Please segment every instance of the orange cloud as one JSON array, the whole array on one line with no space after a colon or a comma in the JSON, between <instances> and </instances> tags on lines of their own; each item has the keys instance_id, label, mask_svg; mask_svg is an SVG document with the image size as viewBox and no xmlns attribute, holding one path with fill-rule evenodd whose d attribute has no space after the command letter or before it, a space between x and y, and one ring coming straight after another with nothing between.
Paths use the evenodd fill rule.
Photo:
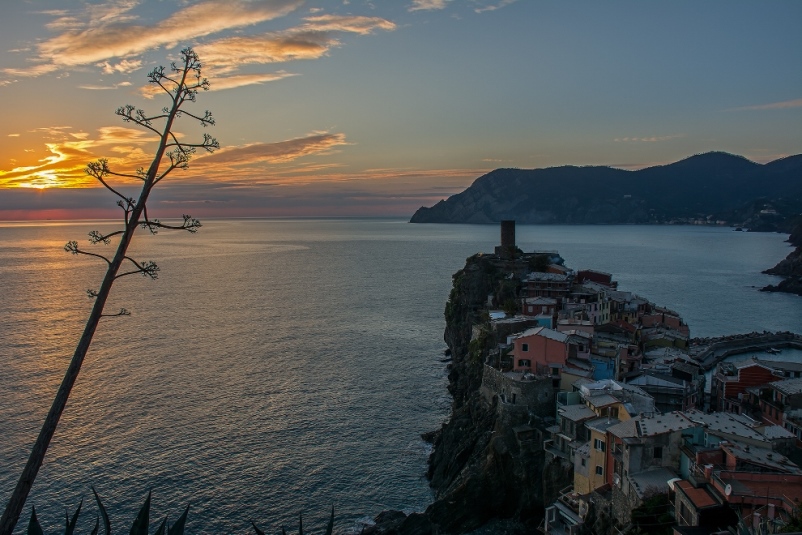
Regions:
<instances>
[{"instance_id":1,"label":"orange cloud","mask_svg":"<svg viewBox=\"0 0 802 535\"><path fill-rule=\"evenodd\" d=\"M224 148L214 154L202 157L197 160L205 165L219 165L223 164L238 166L250 165L258 163L286 163L305 156L330 154L334 147L348 144L345 140L345 134L318 133L310 136L274 143L257 143L236 147Z\"/></svg>"},{"instance_id":2,"label":"orange cloud","mask_svg":"<svg viewBox=\"0 0 802 535\"><path fill-rule=\"evenodd\" d=\"M298 27L281 32L246 37L240 36L220 39L197 47L198 52L208 66L218 74L230 72L244 65L277 63L295 60L306 60L317 59L325 55L332 48L340 45L339 41L331 34L335 32L344 33L369 34L376 30L395 30L395 24L385 19L376 17L322 15L307 18L305 23Z\"/></svg>"},{"instance_id":3,"label":"orange cloud","mask_svg":"<svg viewBox=\"0 0 802 535\"><path fill-rule=\"evenodd\" d=\"M448 0L413 0L413 4L409 9L409 11L428 10L441 10L445 8Z\"/></svg>"},{"instance_id":4,"label":"orange cloud","mask_svg":"<svg viewBox=\"0 0 802 535\"><path fill-rule=\"evenodd\" d=\"M129 172L146 163L150 156L141 147L159 139L149 132L118 126L108 126L99 128L96 136L92 139L87 132L69 132L70 127L61 126L36 129L49 139L44 144L47 155L8 170L0 170L0 188L31 187L35 188L66 187L92 187L97 185L96 181L85 174L84 170L87 163L102 156L108 158L111 166L122 172ZM99 154L95 151L96 147L105 147L104 154Z\"/></svg>"},{"instance_id":5,"label":"orange cloud","mask_svg":"<svg viewBox=\"0 0 802 535\"><path fill-rule=\"evenodd\" d=\"M177 44L229 29L245 27L287 15L302 4L302 0L263 0L255 1L231 0L226 2L225 9L221 9L219 2L207 1L185 7L164 20L153 24L142 25L132 24L137 19L132 15L126 15L137 3L132 1L119 2L101 6L88 5L83 14L70 14L59 12L61 16L49 26L64 32L37 45L37 61L43 63L27 69L6 69L6 74L34 76L51 72L59 68L99 63L107 70L114 71L126 68L124 62L114 66L106 62L111 58L130 58L149 50L163 46L171 47Z\"/></svg>"},{"instance_id":6,"label":"orange cloud","mask_svg":"<svg viewBox=\"0 0 802 535\"><path fill-rule=\"evenodd\" d=\"M290 73L283 71L279 71L275 73L261 73L226 76L215 75L211 83L210 90L217 91L250 85L259 84L275 81L299 75L295 73ZM165 92L160 87L153 85L142 86L139 92L143 97L151 99Z\"/></svg>"}]
</instances>

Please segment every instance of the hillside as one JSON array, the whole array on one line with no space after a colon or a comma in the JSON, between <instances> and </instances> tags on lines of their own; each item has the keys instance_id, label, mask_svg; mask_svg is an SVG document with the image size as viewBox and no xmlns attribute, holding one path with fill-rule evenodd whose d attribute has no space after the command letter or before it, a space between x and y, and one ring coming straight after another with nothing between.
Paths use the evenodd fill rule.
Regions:
<instances>
[{"instance_id":1,"label":"hillside","mask_svg":"<svg viewBox=\"0 0 802 535\"><path fill-rule=\"evenodd\" d=\"M466 190L432 206L419 208L409 221L416 223L462 223L491 224L507 218L524 224L634 224L684 222L701 219L724 220L736 225L748 220L758 222L764 230L782 230L785 221L800 212L802 205L802 154L760 165L740 156L718 151L694 156L671 164L632 171L600 166L579 167L567 166L531 170L517 169L498 169L480 177Z\"/></svg>"}]
</instances>

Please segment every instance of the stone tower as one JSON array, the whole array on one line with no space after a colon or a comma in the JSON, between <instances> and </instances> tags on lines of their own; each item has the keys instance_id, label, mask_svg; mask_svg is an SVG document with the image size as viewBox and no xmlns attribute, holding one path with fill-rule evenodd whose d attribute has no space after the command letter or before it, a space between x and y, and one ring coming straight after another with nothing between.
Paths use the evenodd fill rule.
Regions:
<instances>
[{"instance_id":1,"label":"stone tower","mask_svg":"<svg viewBox=\"0 0 802 535\"><path fill-rule=\"evenodd\" d=\"M515 220L501 220L501 241L500 246L497 246L495 252L499 257L509 259L514 258L516 249L515 238Z\"/></svg>"}]
</instances>

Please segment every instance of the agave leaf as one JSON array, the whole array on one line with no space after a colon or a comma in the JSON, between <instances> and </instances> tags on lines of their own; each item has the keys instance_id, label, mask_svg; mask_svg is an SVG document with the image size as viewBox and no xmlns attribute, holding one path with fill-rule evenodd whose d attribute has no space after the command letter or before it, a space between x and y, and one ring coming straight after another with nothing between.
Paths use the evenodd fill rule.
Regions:
<instances>
[{"instance_id":1,"label":"agave leaf","mask_svg":"<svg viewBox=\"0 0 802 535\"><path fill-rule=\"evenodd\" d=\"M330 519L326 530L325 535L332 535L333 531L334 521L334 507L332 504L332 507Z\"/></svg>"},{"instance_id":2,"label":"agave leaf","mask_svg":"<svg viewBox=\"0 0 802 535\"><path fill-rule=\"evenodd\" d=\"M93 486L92 490L97 502L99 510L104 522L105 535L111 535L110 521L107 512Z\"/></svg>"},{"instance_id":3,"label":"agave leaf","mask_svg":"<svg viewBox=\"0 0 802 535\"><path fill-rule=\"evenodd\" d=\"M253 521L251 521L253 527L257 535L265 535L265 533L259 529Z\"/></svg>"},{"instance_id":4,"label":"agave leaf","mask_svg":"<svg viewBox=\"0 0 802 535\"><path fill-rule=\"evenodd\" d=\"M98 535L99 527L99 516L96 515L96 523L90 535Z\"/></svg>"},{"instance_id":5,"label":"agave leaf","mask_svg":"<svg viewBox=\"0 0 802 535\"><path fill-rule=\"evenodd\" d=\"M188 514L189 508L189 504L184 512L177 522L170 527L167 532L167 535L183 535Z\"/></svg>"},{"instance_id":6,"label":"agave leaf","mask_svg":"<svg viewBox=\"0 0 802 535\"><path fill-rule=\"evenodd\" d=\"M41 527L38 521L35 511L35 507L32 507L31 518L30 516L29 524L27 530L27 535L44 535Z\"/></svg>"},{"instance_id":7,"label":"agave leaf","mask_svg":"<svg viewBox=\"0 0 802 535\"><path fill-rule=\"evenodd\" d=\"M65 535L73 535L79 514L81 510L82 504L82 500L81 500L78 507L71 520L70 520L68 515L65 510L65 514L67 514L67 520L65 532Z\"/></svg>"},{"instance_id":8,"label":"agave leaf","mask_svg":"<svg viewBox=\"0 0 802 535\"><path fill-rule=\"evenodd\" d=\"M131 528L130 535L148 535L149 517L149 512L151 500L151 492L149 491L147 498L140 511Z\"/></svg>"},{"instance_id":9,"label":"agave leaf","mask_svg":"<svg viewBox=\"0 0 802 535\"><path fill-rule=\"evenodd\" d=\"M155 534L156 535L165 535L166 532L167 516L165 516L164 520L163 520Z\"/></svg>"}]
</instances>

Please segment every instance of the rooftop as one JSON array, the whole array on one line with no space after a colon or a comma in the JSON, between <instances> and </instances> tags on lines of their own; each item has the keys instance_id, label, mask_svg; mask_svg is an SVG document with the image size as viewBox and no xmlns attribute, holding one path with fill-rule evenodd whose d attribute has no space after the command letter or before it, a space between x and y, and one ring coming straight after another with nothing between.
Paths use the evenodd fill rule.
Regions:
<instances>
[{"instance_id":1,"label":"rooftop","mask_svg":"<svg viewBox=\"0 0 802 535\"><path fill-rule=\"evenodd\" d=\"M719 444L723 451L734 457L739 461L758 466L782 473L802 474L802 469L786 457L779 453L766 448L750 446L749 445L733 442Z\"/></svg>"},{"instance_id":2,"label":"rooftop","mask_svg":"<svg viewBox=\"0 0 802 535\"><path fill-rule=\"evenodd\" d=\"M525 280L530 281L550 281L563 282L568 280L568 276L564 274L560 274L544 272L532 272L527 276Z\"/></svg>"},{"instance_id":3,"label":"rooftop","mask_svg":"<svg viewBox=\"0 0 802 535\"><path fill-rule=\"evenodd\" d=\"M514 339L532 336L539 336L560 342L566 342L568 337L566 334L542 326L525 330L521 333L512 336Z\"/></svg>"},{"instance_id":4,"label":"rooftop","mask_svg":"<svg viewBox=\"0 0 802 535\"><path fill-rule=\"evenodd\" d=\"M793 379L787 379L779 381L773 382L772 381L771 385L774 389L786 395L794 395L802 393L802 378L795 378Z\"/></svg>"},{"instance_id":5,"label":"rooftop","mask_svg":"<svg viewBox=\"0 0 802 535\"><path fill-rule=\"evenodd\" d=\"M596 416L595 412L583 404L578 404L574 405L569 405L558 409L558 415L562 418L576 422L587 420Z\"/></svg>"},{"instance_id":6,"label":"rooftop","mask_svg":"<svg viewBox=\"0 0 802 535\"><path fill-rule=\"evenodd\" d=\"M684 380L653 372L642 375L634 379L630 380L628 384L630 384L642 387L649 387L651 386L669 388L683 390L685 381Z\"/></svg>"},{"instance_id":7,"label":"rooftop","mask_svg":"<svg viewBox=\"0 0 802 535\"><path fill-rule=\"evenodd\" d=\"M621 422L616 418L601 417L590 420L585 423L587 428L603 433L607 431L611 427Z\"/></svg>"},{"instance_id":8,"label":"rooftop","mask_svg":"<svg viewBox=\"0 0 802 535\"><path fill-rule=\"evenodd\" d=\"M757 423L746 416L733 413L716 412L712 413L707 413L693 409L683 412L683 414L688 420L704 426L708 432L719 433L724 433L737 436L741 438L766 442L766 438L752 427Z\"/></svg>"},{"instance_id":9,"label":"rooftop","mask_svg":"<svg viewBox=\"0 0 802 535\"><path fill-rule=\"evenodd\" d=\"M795 435L781 426L777 425L768 425L761 429L761 433L770 440L779 439L794 438Z\"/></svg>"},{"instance_id":10,"label":"rooftop","mask_svg":"<svg viewBox=\"0 0 802 535\"><path fill-rule=\"evenodd\" d=\"M633 418L628 420L620 422L615 425L608 428L608 431L615 436L619 438L633 438L638 437L638 432L636 424L637 419Z\"/></svg>"},{"instance_id":11,"label":"rooftop","mask_svg":"<svg viewBox=\"0 0 802 535\"><path fill-rule=\"evenodd\" d=\"M675 411L675 412L647 417L639 416L636 420L636 424L638 431L638 436L653 436L696 427L697 424L685 418L682 413Z\"/></svg>"},{"instance_id":12,"label":"rooftop","mask_svg":"<svg viewBox=\"0 0 802 535\"><path fill-rule=\"evenodd\" d=\"M718 501L714 498L712 494L703 487L699 488L694 488L692 484L685 480L682 480L675 483L675 488L679 488L683 494L685 494L694 506L698 509L702 509L719 505Z\"/></svg>"},{"instance_id":13,"label":"rooftop","mask_svg":"<svg viewBox=\"0 0 802 535\"><path fill-rule=\"evenodd\" d=\"M669 489L668 480L676 478L676 474L668 468L662 467L655 469L629 475L629 479L640 498L643 498L646 494L655 491L665 494Z\"/></svg>"},{"instance_id":14,"label":"rooftop","mask_svg":"<svg viewBox=\"0 0 802 535\"><path fill-rule=\"evenodd\" d=\"M758 359L755 357L757 361L771 368L776 369L787 371L802 371L802 362L778 361L766 360Z\"/></svg>"}]
</instances>

